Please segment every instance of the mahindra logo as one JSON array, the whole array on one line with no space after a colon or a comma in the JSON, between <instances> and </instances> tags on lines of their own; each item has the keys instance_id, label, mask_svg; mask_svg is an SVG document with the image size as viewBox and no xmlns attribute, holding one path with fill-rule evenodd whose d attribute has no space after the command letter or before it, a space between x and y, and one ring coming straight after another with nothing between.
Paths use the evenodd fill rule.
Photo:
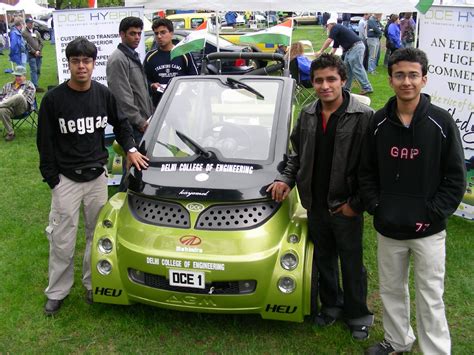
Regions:
<instances>
[{"instance_id":1,"label":"mahindra logo","mask_svg":"<svg viewBox=\"0 0 474 355\"><path fill-rule=\"evenodd\" d=\"M201 240L199 237L191 235L188 235L184 236L179 239L181 244L191 246L195 246L201 244Z\"/></svg>"}]
</instances>

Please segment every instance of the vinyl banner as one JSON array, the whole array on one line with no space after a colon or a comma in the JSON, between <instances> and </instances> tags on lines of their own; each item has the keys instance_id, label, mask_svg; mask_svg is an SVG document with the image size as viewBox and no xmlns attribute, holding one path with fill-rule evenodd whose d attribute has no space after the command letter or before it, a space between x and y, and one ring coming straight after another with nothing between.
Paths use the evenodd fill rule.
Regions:
<instances>
[{"instance_id":1,"label":"vinyl banner","mask_svg":"<svg viewBox=\"0 0 474 355\"><path fill-rule=\"evenodd\" d=\"M54 11L53 16L55 32L55 40L59 82L67 80L70 77L67 60L65 54L65 48L69 42L78 37L85 37L96 45L98 49L98 54L92 79L101 83L107 86L106 75L106 66L108 57L117 47L121 40L119 34L119 24L122 19L129 16L133 16L143 18L143 7L133 7L125 8L121 7L119 8L89 8ZM137 51L140 55L142 61L145 55L144 34Z\"/></svg>"},{"instance_id":2,"label":"vinyl banner","mask_svg":"<svg viewBox=\"0 0 474 355\"><path fill-rule=\"evenodd\" d=\"M456 214L474 220L474 84L474 7L433 6L423 15L419 16L419 48L426 52L429 60L428 77L427 87L423 90L431 96L433 103L449 111L453 117L460 131L463 144L467 171L467 189L463 200Z\"/></svg>"}]
</instances>

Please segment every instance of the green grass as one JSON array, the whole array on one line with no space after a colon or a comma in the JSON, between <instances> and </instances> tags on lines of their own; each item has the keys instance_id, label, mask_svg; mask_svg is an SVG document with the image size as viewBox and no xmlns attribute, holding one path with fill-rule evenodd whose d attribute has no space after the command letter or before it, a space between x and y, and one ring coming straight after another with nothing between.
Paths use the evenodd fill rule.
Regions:
<instances>
[{"instance_id":1,"label":"green grass","mask_svg":"<svg viewBox=\"0 0 474 355\"><path fill-rule=\"evenodd\" d=\"M48 218L51 191L41 180L38 168L38 156L35 144L35 132L25 127L17 131L17 140L8 143L0 139L0 174L2 181L0 192L0 314L0 353L215 353L249 353L360 354L370 344L383 338L380 300L378 295L375 233L371 225L371 217L366 217L364 255L369 277L369 304L376 317L370 340L365 342L352 341L344 325L337 324L329 329L315 330L309 319L300 324L261 320L259 316L245 315L234 316L177 312L140 305L126 307L100 304L88 305L83 301L84 293L80 280L81 263L84 246L82 227L79 232L76 253L76 275L75 284L59 315L49 318L43 315L44 298L43 291L47 284L48 243L44 233ZM453 354L470 354L473 350L474 333L473 290L472 276L473 264L472 240L474 223L457 217L450 217L447 244L447 267L445 299L453 344ZM372 107L380 108L392 93L388 86L384 69L379 67L379 74L370 77L375 89ZM40 86L57 85L54 48L47 42ZM319 27L309 26L296 30L294 39L312 39L316 49L326 37ZM8 68L7 51L0 58L0 68ZM1 85L11 79L11 75L0 73Z\"/></svg>"}]
</instances>

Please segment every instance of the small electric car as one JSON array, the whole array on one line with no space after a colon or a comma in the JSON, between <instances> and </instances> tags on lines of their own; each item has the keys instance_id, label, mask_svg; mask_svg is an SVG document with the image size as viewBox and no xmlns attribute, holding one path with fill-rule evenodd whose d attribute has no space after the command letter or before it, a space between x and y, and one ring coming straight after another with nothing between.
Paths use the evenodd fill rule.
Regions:
<instances>
[{"instance_id":1,"label":"small electric car","mask_svg":"<svg viewBox=\"0 0 474 355\"><path fill-rule=\"evenodd\" d=\"M141 171L131 168L128 192L114 195L100 213L92 246L92 281L94 302L126 305L140 303L182 311L225 313L256 313L267 319L301 322L311 311L314 292L311 287L313 274L313 244L308 240L306 218L295 189L283 203L275 203L266 191L276 176L288 151L295 81L287 77L250 75L233 76L221 75L204 75L191 77L177 77L172 80L153 117L139 148L150 160L149 169ZM270 57L283 60L279 54Z\"/></svg>"}]
</instances>

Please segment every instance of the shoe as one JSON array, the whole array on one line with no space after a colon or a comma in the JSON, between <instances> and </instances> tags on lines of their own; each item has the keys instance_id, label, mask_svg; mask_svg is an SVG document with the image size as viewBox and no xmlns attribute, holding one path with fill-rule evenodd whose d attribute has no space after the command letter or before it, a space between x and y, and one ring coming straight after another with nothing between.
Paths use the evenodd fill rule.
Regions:
<instances>
[{"instance_id":1,"label":"shoe","mask_svg":"<svg viewBox=\"0 0 474 355\"><path fill-rule=\"evenodd\" d=\"M63 300L58 300L48 299L45 305L44 310L45 314L49 316L56 314L60 309L62 304Z\"/></svg>"},{"instance_id":2,"label":"shoe","mask_svg":"<svg viewBox=\"0 0 474 355\"><path fill-rule=\"evenodd\" d=\"M365 325L350 325L349 328L350 331L353 339L358 340L365 340L369 338L369 329L371 328Z\"/></svg>"},{"instance_id":3,"label":"shoe","mask_svg":"<svg viewBox=\"0 0 474 355\"><path fill-rule=\"evenodd\" d=\"M362 90L360 93L360 95L365 95L373 93L373 90Z\"/></svg>"},{"instance_id":4,"label":"shoe","mask_svg":"<svg viewBox=\"0 0 474 355\"><path fill-rule=\"evenodd\" d=\"M324 313L321 312L317 314L315 318L315 325L319 327L326 327L330 326L336 322L336 318L333 317Z\"/></svg>"},{"instance_id":5,"label":"shoe","mask_svg":"<svg viewBox=\"0 0 474 355\"><path fill-rule=\"evenodd\" d=\"M95 303L93 301L93 294L92 290L88 290L86 291L86 295L85 299L86 303L91 304Z\"/></svg>"},{"instance_id":6,"label":"shoe","mask_svg":"<svg viewBox=\"0 0 474 355\"><path fill-rule=\"evenodd\" d=\"M47 91L45 89L38 87L36 88L36 92L41 93Z\"/></svg>"},{"instance_id":7,"label":"shoe","mask_svg":"<svg viewBox=\"0 0 474 355\"><path fill-rule=\"evenodd\" d=\"M13 141L15 138L15 134L13 133L8 133L5 137L5 141Z\"/></svg>"},{"instance_id":8,"label":"shoe","mask_svg":"<svg viewBox=\"0 0 474 355\"><path fill-rule=\"evenodd\" d=\"M388 341L384 339L383 341L368 348L365 353L367 355L379 355L398 354L403 354L403 352L396 352L392 346Z\"/></svg>"}]
</instances>

